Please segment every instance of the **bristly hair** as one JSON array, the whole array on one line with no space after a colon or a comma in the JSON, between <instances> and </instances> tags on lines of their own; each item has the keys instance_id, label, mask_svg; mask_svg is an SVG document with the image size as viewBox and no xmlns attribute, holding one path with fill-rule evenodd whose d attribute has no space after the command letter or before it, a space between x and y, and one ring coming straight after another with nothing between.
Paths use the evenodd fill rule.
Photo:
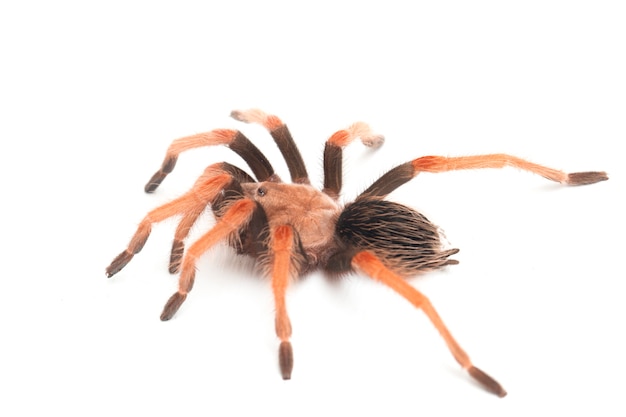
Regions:
<instances>
[{"instance_id":1,"label":"bristly hair","mask_svg":"<svg viewBox=\"0 0 626 417\"><path fill-rule=\"evenodd\" d=\"M305 273L310 271L307 267L309 261L303 248L302 243L298 234L294 229L294 246L292 255L290 258L290 265L289 272L292 279L301 278ZM274 257L269 248L272 248L272 238L273 234L269 232L269 226L264 231L263 243L264 251L259 253L256 257L255 268L262 277L270 277L273 265L274 265Z\"/></svg>"},{"instance_id":2,"label":"bristly hair","mask_svg":"<svg viewBox=\"0 0 626 417\"><path fill-rule=\"evenodd\" d=\"M339 217L336 231L341 240L348 245L361 250L369 250L379 257L392 270L402 276L409 276L421 272L437 269L447 265L459 263L447 257L459 252L457 248L444 250L438 228L424 216L416 211L400 204L376 198L364 198L347 205Z\"/></svg>"}]
</instances>

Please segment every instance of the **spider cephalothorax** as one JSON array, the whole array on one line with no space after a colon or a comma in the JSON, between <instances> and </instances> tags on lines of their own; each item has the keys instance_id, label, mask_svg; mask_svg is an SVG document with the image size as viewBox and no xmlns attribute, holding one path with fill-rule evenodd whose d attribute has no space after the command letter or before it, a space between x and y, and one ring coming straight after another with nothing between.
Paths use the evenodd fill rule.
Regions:
<instances>
[{"instance_id":1,"label":"spider cephalothorax","mask_svg":"<svg viewBox=\"0 0 626 417\"><path fill-rule=\"evenodd\" d=\"M342 184L342 149L358 137L367 146L379 146L383 141L382 136L374 134L365 123L359 122L335 133L327 140L324 151L324 185L321 191L311 186L303 160L287 128L278 117L257 110L233 111L232 116L237 120L262 124L269 130L287 163L292 183L283 183L263 154L240 131L220 129L175 140L169 147L161 167L145 186L146 192L153 192L173 169L180 153L199 146L226 145L243 158L256 179L242 169L225 162L210 165L186 194L149 212L140 224L126 249L116 257L106 271L109 278L120 271L143 247L151 231L152 224L173 216L181 216L172 245L169 269L173 274L180 271L179 288L167 302L161 315L161 320L169 320L177 311L193 286L197 258L218 242L226 241L239 253L254 257L265 274L271 278L276 307L276 333L280 340L279 359L282 378L290 379L293 365L293 353L290 341L291 327L285 304L285 293L290 281L311 270L320 269L331 275L341 275L357 270L392 288L426 314L440 333L457 362L487 389L501 397L507 394L500 384L475 366L453 337L427 298L405 281L405 277L457 263L449 257L459 250L443 248L438 228L416 210L384 199L388 194L421 172L443 172L452 170L514 166L543 176L551 180L570 185L590 184L608 179L604 172L586 172L569 174L504 154L457 157L428 156L415 159L394 168L382 176L352 202L342 207L338 200ZM215 225L186 249L184 243L192 226L208 205L217 219Z\"/></svg>"}]
</instances>

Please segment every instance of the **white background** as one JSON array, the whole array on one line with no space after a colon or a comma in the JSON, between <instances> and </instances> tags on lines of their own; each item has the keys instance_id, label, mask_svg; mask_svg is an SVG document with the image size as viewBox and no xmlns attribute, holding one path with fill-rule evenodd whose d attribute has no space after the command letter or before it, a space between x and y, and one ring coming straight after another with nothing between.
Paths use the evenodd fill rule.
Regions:
<instances>
[{"instance_id":1,"label":"white background","mask_svg":"<svg viewBox=\"0 0 626 417\"><path fill-rule=\"evenodd\" d=\"M290 415L568 415L624 415L625 362L623 281L624 194L623 143L626 133L626 15L621 1L407 2L205 2L3 2L0 6L0 117L3 245L0 314L0 415ZM459 368L425 317L389 290L358 275L334 284L315 273L290 289L288 307L294 329L295 366L291 382L280 380L269 282L251 277L250 262L234 258L227 248L216 248L200 260L195 288L173 321L159 322L161 307L176 288L176 277L167 273L167 259L175 221L156 226L142 253L112 279L105 278L104 269L125 246L145 212L185 191L207 164L222 160L243 163L225 148L202 149L182 155L175 171L152 196L143 193L143 185L158 167L171 139L219 127L240 127L226 116L234 108L260 107L286 120L303 153L314 184L319 184L323 143L331 133L357 120L367 121L388 140L376 153L356 143L346 151L345 197L348 201L389 168L424 154L459 155L505 152L568 171L607 170L610 181L587 187L563 187L531 174L512 169L421 175L391 196L416 208L444 229L460 265L410 281L427 294L474 363L498 379L510 393L504 400L485 393ZM283 178L289 177L269 135L258 126L241 127L267 154ZM211 224L208 216L194 237Z\"/></svg>"}]
</instances>

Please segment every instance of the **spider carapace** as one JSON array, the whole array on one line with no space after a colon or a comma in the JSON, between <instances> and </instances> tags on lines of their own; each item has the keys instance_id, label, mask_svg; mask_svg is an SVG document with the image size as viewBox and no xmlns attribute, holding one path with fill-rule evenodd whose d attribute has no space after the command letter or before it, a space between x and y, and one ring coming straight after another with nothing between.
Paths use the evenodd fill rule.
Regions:
<instances>
[{"instance_id":1,"label":"spider carapace","mask_svg":"<svg viewBox=\"0 0 626 417\"><path fill-rule=\"evenodd\" d=\"M459 250L443 248L438 228L418 212L403 205L386 200L387 195L422 172L434 173L464 169L516 167L567 185L591 184L608 179L604 172L566 173L505 154L495 154L460 157L426 156L401 164L383 175L349 204L343 205L338 201L342 186L342 149L358 137L366 146L377 147L383 143L383 137L372 132L367 124L359 122L331 135L324 147L324 183L321 191L311 186L302 157L287 127L278 117L255 109L232 112L231 116L242 122L262 124L270 133L288 165L292 183L282 182L263 153L238 130L221 129L177 139L169 147L161 167L144 187L146 192L153 192L173 169L180 153L201 146L226 145L246 162L254 177L242 169L225 162L210 164L186 194L149 212L141 222L126 249L116 257L105 272L110 277L117 273L141 250L149 235L153 224L174 216L180 218L173 241L169 266L170 273L180 273L178 291L166 302L160 320L170 320L185 300L193 285L197 259L213 245L225 240L239 253L255 257L262 273L270 278L275 302L275 330L280 341L278 358L282 377L290 380L293 366L293 350L290 342L291 326L286 307L285 296L289 283L306 272L319 269L332 276L358 271L390 287L424 313L438 330L456 361L489 391L501 397L507 393L498 382L475 366L451 334L427 297L406 281L407 277L455 263L450 257ZM211 229L186 248L184 243L192 226L208 206L217 220Z\"/></svg>"}]
</instances>

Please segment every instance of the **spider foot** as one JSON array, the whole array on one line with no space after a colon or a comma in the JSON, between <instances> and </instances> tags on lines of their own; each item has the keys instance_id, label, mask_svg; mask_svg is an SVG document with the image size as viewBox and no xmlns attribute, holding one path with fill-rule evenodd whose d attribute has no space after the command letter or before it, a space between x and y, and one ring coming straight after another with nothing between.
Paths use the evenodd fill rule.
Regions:
<instances>
[{"instance_id":1,"label":"spider foot","mask_svg":"<svg viewBox=\"0 0 626 417\"><path fill-rule=\"evenodd\" d=\"M291 379L291 375L293 367L293 351L290 341L282 341L279 348L279 362L281 373L283 380L287 380Z\"/></svg>"},{"instance_id":2,"label":"spider foot","mask_svg":"<svg viewBox=\"0 0 626 417\"><path fill-rule=\"evenodd\" d=\"M246 123L257 123L262 124L267 117L266 113L259 109L250 109L248 110L234 110L230 113L230 117L238 121Z\"/></svg>"},{"instance_id":3,"label":"spider foot","mask_svg":"<svg viewBox=\"0 0 626 417\"><path fill-rule=\"evenodd\" d=\"M114 275L124 268L130 261L133 258L134 254L127 251L124 251L117 256L106 269L106 274L108 278L112 277Z\"/></svg>"},{"instance_id":4,"label":"spider foot","mask_svg":"<svg viewBox=\"0 0 626 417\"><path fill-rule=\"evenodd\" d=\"M490 392L502 398L508 394L503 388L497 381L477 367L471 366L468 370L469 374L475 379L479 382Z\"/></svg>"},{"instance_id":5,"label":"spider foot","mask_svg":"<svg viewBox=\"0 0 626 417\"><path fill-rule=\"evenodd\" d=\"M383 135L375 133L366 122L357 122L348 127L347 131L349 135L350 141L358 137L365 146L375 148L379 147L383 144L385 139Z\"/></svg>"},{"instance_id":6,"label":"spider foot","mask_svg":"<svg viewBox=\"0 0 626 417\"><path fill-rule=\"evenodd\" d=\"M608 180L608 175L604 172L599 172L591 171L589 172L585 172L571 173L567 175L567 184L572 185L584 185L593 184L602 181Z\"/></svg>"},{"instance_id":7,"label":"spider foot","mask_svg":"<svg viewBox=\"0 0 626 417\"><path fill-rule=\"evenodd\" d=\"M383 135L372 135L368 136L365 136L361 137L361 140L364 145L368 147L376 148L382 146L385 140Z\"/></svg>"},{"instance_id":8,"label":"spider foot","mask_svg":"<svg viewBox=\"0 0 626 417\"><path fill-rule=\"evenodd\" d=\"M284 125L283 123L277 116L268 114L263 111L259 109L250 109L246 110L233 110L230 115L234 119L246 123L255 123L259 124L263 126L271 132L279 128Z\"/></svg>"},{"instance_id":9,"label":"spider foot","mask_svg":"<svg viewBox=\"0 0 626 417\"><path fill-rule=\"evenodd\" d=\"M186 298L187 294L176 292L170 298L167 302L160 317L161 321L167 321L171 319L178 310Z\"/></svg>"}]
</instances>

